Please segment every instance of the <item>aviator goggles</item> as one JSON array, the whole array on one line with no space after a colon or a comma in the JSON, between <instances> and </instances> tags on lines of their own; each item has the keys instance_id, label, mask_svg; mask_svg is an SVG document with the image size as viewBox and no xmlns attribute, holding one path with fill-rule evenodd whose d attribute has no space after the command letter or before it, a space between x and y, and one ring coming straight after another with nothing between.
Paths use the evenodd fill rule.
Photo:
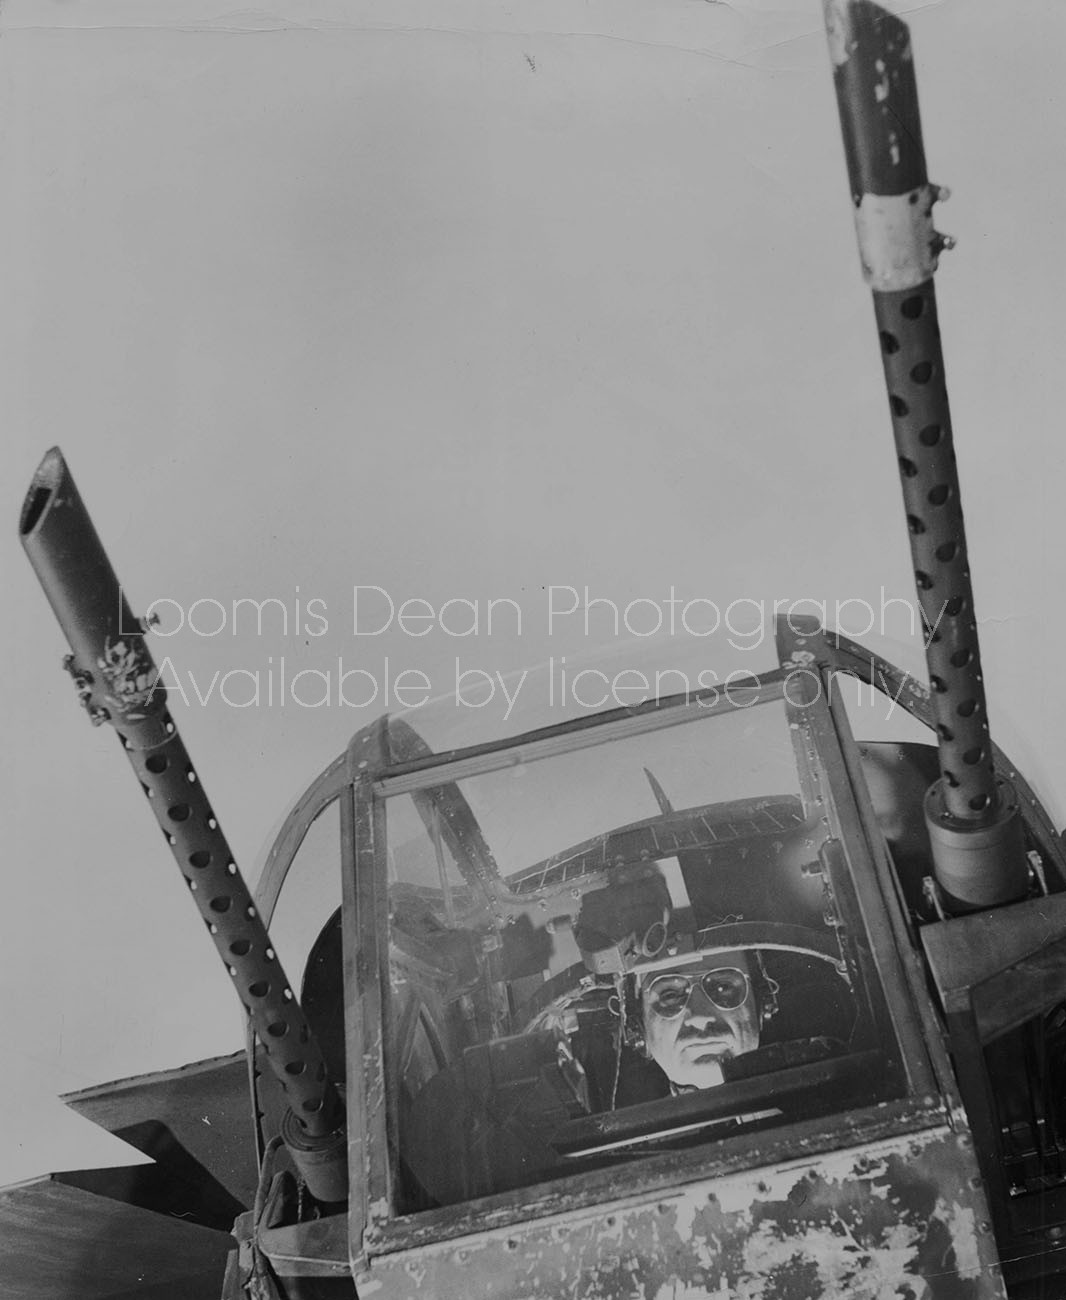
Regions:
<instances>
[{"instance_id":1,"label":"aviator goggles","mask_svg":"<svg viewBox=\"0 0 1066 1300\"><path fill-rule=\"evenodd\" d=\"M694 986L698 983L708 1000L719 1010L729 1011L738 1009L747 999L750 991L750 982L746 973L731 966L689 975L677 972L664 973L652 978L644 988L650 1008L663 1018L672 1019L682 1014L688 1004Z\"/></svg>"}]
</instances>

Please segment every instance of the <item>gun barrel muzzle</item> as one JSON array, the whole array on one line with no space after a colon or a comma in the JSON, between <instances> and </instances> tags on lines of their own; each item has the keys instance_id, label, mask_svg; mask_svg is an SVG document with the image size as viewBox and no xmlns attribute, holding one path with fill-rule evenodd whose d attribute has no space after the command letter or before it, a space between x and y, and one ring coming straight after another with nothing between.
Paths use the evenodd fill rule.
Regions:
<instances>
[{"instance_id":1,"label":"gun barrel muzzle","mask_svg":"<svg viewBox=\"0 0 1066 1300\"><path fill-rule=\"evenodd\" d=\"M288 1128L302 1139L289 1147L313 1194L322 1201L344 1200L346 1194L340 1101L311 1028L293 992L168 709L166 687L161 683L140 624L134 618L60 450L48 451L32 480L20 518L20 538L72 650L65 662L94 723L112 723L194 900L284 1091L292 1116Z\"/></svg>"},{"instance_id":2,"label":"gun barrel muzzle","mask_svg":"<svg viewBox=\"0 0 1066 1300\"><path fill-rule=\"evenodd\" d=\"M824 0L827 31L863 276L871 289L905 510L917 596L925 626L926 653L941 768L937 797L926 804L937 876L944 891L962 907L990 906L1024 896L1029 885L1021 828L1014 801L995 773L933 276L942 250L953 242L934 230L931 208L946 192L928 181L909 28L873 0ZM970 833L981 852L962 851L960 838Z\"/></svg>"}]
</instances>

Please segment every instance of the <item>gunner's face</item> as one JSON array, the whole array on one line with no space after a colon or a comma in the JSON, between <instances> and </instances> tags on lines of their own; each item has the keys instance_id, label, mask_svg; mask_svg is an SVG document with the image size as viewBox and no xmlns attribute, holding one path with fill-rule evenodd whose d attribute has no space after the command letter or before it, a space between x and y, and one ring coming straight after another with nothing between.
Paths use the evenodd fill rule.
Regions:
<instances>
[{"instance_id":1,"label":"gunner's face","mask_svg":"<svg viewBox=\"0 0 1066 1300\"><path fill-rule=\"evenodd\" d=\"M752 987L750 962L746 951L717 953L706 961L655 972L642 982L640 991L647 1052L675 1084L705 1089L722 1083L722 1062L759 1047L760 1019L756 997Z\"/></svg>"}]
</instances>

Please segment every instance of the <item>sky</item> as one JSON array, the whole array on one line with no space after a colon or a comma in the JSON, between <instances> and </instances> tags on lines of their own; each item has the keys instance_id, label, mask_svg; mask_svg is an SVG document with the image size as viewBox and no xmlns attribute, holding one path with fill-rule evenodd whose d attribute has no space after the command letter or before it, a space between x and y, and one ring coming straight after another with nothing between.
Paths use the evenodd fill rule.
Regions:
<instances>
[{"instance_id":1,"label":"sky","mask_svg":"<svg viewBox=\"0 0 1066 1300\"><path fill-rule=\"evenodd\" d=\"M529 693L510 715L499 678L547 660L628 666L642 657L768 667L773 657L760 616L773 607L816 610L913 668L921 646L901 603L915 598L869 295L860 277L824 35L816 0L496 0L278 0L234 10L218 2L7 0L0 12L0 399L4 412L4 658L9 684L1 774L8 830L0 943L5 1068L0 1075L0 1185L54 1170L136 1158L54 1100L59 1093L239 1049L241 1012L111 733L90 727L59 664L65 647L15 536L21 500L44 450L61 445L134 609L160 615L153 651L173 666L173 712L240 865L251 881L287 808L360 726L399 700L451 695L459 672L485 672L498 689L488 704L435 704L434 734L470 741L557 717ZM931 177L953 191L938 220L959 244L941 263L938 294L993 732L1063 824L1066 742L1058 671L1066 565L1060 508L1065 454L1058 425L1066 184L1060 165L1066 10L1057 1L950 0L909 8ZM646 635L673 600L692 615L672 641ZM241 601L270 601L260 630Z\"/></svg>"}]
</instances>

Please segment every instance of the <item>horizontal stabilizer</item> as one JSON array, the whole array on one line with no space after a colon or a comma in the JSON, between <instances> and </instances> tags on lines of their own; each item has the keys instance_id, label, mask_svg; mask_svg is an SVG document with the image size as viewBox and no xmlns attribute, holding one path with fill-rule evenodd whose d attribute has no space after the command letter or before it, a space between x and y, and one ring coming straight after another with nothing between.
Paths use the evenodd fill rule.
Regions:
<instances>
[{"instance_id":1,"label":"horizontal stabilizer","mask_svg":"<svg viewBox=\"0 0 1066 1300\"><path fill-rule=\"evenodd\" d=\"M96 1086L63 1096L65 1104L153 1159L156 1166L138 1166L142 1183L123 1198L167 1213L165 1185L170 1181L178 1197L193 1197L183 1211L180 1206L169 1207L176 1212L192 1212L197 1221L214 1226L225 1220L227 1228L240 1210L252 1206L257 1176L246 1057L244 1052ZM94 1171L94 1177L108 1171Z\"/></svg>"},{"instance_id":2,"label":"horizontal stabilizer","mask_svg":"<svg viewBox=\"0 0 1066 1300\"><path fill-rule=\"evenodd\" d=\"M59 1174L0 1189L0 1285L5 1300L139 1300L218 1300L228 1252L236 1245L229 1235L115 1200L63 1182Z\"/></svg>"}]
</instances>

